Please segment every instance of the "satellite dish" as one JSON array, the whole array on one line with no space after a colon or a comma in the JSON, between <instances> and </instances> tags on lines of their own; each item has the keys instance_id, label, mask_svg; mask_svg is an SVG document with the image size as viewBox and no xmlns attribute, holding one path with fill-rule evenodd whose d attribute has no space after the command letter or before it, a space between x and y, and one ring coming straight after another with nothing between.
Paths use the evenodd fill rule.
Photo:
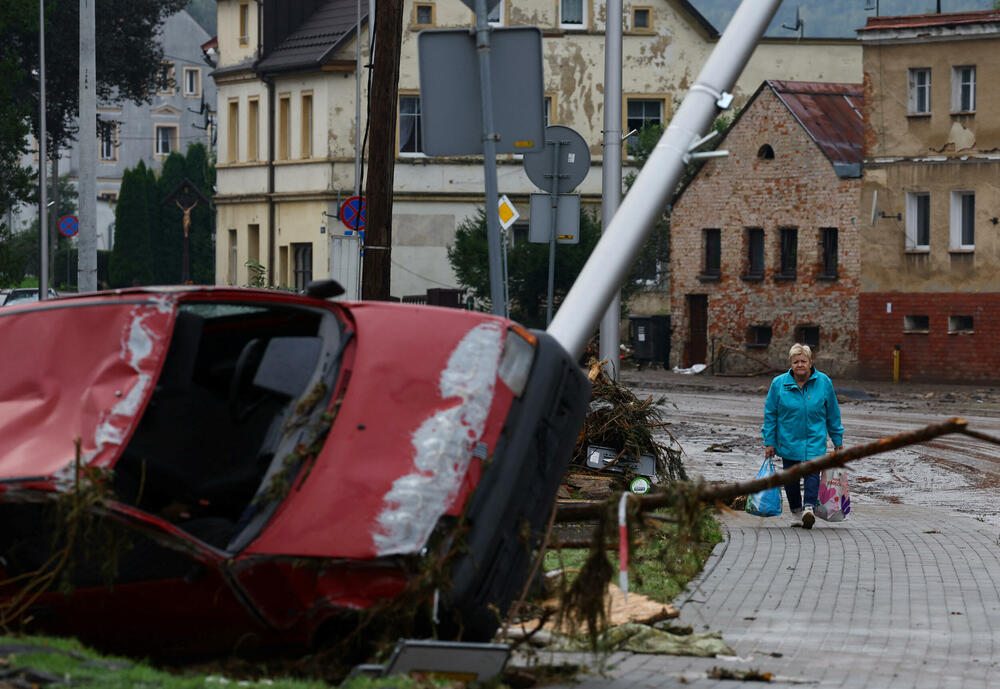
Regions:
<instances>
[{"instance_id":1,"label":"satellite dish","mask_svg":"<svg viewBox=\"0 0 1000 689\"><path fill-rule=\"evenodd\" d=\"M871 218L871 225L874 226L878 218L877 197L877 190L874 190L873 193L872 205Z\"/></svg>"}]
</instances>

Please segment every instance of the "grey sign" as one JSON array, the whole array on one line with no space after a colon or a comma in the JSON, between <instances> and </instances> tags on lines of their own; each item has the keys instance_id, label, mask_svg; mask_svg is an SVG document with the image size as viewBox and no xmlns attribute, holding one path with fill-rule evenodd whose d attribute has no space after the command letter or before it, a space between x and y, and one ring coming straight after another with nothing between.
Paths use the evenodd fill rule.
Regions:
<instances>
[{"instance_id":1,"label":"grey sign","mask_svg":"<svg viewBox=\"0 0 1000 689\"><path fill-rule=\"evenodd\" d=\"M487 13L491 11L498 5L500 0L486 0ZM474 12L476 11L475 0L462 0L463 4L465 4Z\"/></svg>"},{"instance_id":2,"label":"grey sign","mask_svg":"<svg viewBox=\"0 0 1000 689\"><path fill-rule=\"evenodd\" d=\"M420 86L421 128L424 153L437 156L483 154L483 129L480 74L474 32L462 29L422 31L418 38ZM541 31L536 27L493 29L490 34L493 113L497 153L526 153L542 149L544 138L544 90L542 64Z\"/></svg>"},{"instance_id":3,"label":"grey sign","mask_svg":"<svg viewBox=\"0 0 1000 689\"><path fill-rule=\"evenodd\" d=\"M556 243L561 244L579 244L580 195L576 194L558 195L556 214ZM551 239L552 227L552 198L550 194L537 193L530 196L529 241L533 243L549 243Z\"/></svg>"},{"instance_id":4,"label":"grey sign","mask_svg":"<svg viewBox=\"0 0 1000 689\"><path fill-rule=\"evenodd\" d=\"M558 174L559 181L556 193L567 194L573 191L584 179L590 170L590 151L583 137L573 129L560 125L546 126L544 135L545 143L544 149L537 152L525 154L523 160L524 169L530 180L537 186L547 192L552 192L553 175ZM553 156L556 142L558 143L557 156Z\"/></svg>"}]
</instances>

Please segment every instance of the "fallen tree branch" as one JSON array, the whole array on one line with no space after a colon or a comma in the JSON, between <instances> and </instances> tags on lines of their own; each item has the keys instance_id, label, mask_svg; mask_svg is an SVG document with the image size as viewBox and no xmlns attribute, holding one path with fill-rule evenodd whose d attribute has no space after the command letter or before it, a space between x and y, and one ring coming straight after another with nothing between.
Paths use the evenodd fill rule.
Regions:
<instances>
[{"instance_id":1,"label":"fallen tree branch","mask_svg":"<svg viewBox=\"0 0 1000 689\"><path fill-rule=\"evenodd\" d=\"M737 496L750 494L788 483L808 474L815 473L827 468L842 466L852 461L884 452L924 442L947 434L960 433L1000 445L1000 439L967 428L967 422L961 418L953 418L944 422L880 439L873 442L832 452L811 460L798 463L790 469L779 471L769 476L742 482L700 487L697 497L699 501L707 503L718 502L727 503ZM579 521L596 519L607 507L607 502L558 506L555 522ZM647 495L631 497L638 505L638 511L643 512L669 506L672 498L665 493L659 492Z\"/></svg>"}]
</instances>

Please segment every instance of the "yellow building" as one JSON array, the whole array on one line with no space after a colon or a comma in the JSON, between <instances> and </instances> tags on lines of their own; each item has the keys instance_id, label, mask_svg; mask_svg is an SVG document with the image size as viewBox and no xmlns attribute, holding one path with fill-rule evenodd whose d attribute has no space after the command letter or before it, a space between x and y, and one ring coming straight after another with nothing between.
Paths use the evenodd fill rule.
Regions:
<instances>
[{"instance_id":1,"label":"yellow building","mask_svg":"<svg viewBox=\"0 0 1000 689\"><path fill-rule=\"evenodd\" d=\"M220 60L215 76L219 95L217 277L223 284L247 284L249 259L265 265L270 283L293 288L331 275L345 282L340 270L345 227L336 216L341 203L354 194L356 125L356 2L345 0L313 0L295 3L253 3L243 0L218 1L218 37ZM454 0L405 0L397 123L369 122L368 127L395 127L398 151L394 173L391 293L397 296L423 293L429 288L458 286L445 254L458 225L484 205L484 176L481 156L428 157L421 151L417 33L428 28L468 28L475 22L471 10ZM566 125L579 132L591 147L592 170L577 190L588 204L600 203L605 7L591 0L502 0L490 16L495 26L538 26L542 29L546 123ZM719 38L716 30L685 0L646 0L624 6L623 73L623 129L627 132L647 124L667 122ZM851 82L861 80L860 50L855 41L834 39L765 39L735 89L737 105L745 101L765 78ZM526 223L528 194L538 191L523 172L520 157L505 155L498 159L499 191L513 199ZM368 63L367 5L362 4L361 63ZM364 136L367 89L363 84L360 136Z\"/></svg>"}]
</instances>

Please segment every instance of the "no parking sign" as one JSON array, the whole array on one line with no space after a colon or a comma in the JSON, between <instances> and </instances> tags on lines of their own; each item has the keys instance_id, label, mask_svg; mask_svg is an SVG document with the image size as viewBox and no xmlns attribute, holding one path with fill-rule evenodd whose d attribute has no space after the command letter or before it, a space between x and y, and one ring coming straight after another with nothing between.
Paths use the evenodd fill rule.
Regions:
<instances>
[{"instance_id":1,"label":"no parking sign","mask_svg":"<svg viewBox=\"0 0 1000 689\"><path fill-rule=\"evenodd\" d=\"M59 233L66 237L72 237L78 234L79 228L79 222L77 217L73 215L66 215L59 219Z\"/></svg>"}]
</instances>

